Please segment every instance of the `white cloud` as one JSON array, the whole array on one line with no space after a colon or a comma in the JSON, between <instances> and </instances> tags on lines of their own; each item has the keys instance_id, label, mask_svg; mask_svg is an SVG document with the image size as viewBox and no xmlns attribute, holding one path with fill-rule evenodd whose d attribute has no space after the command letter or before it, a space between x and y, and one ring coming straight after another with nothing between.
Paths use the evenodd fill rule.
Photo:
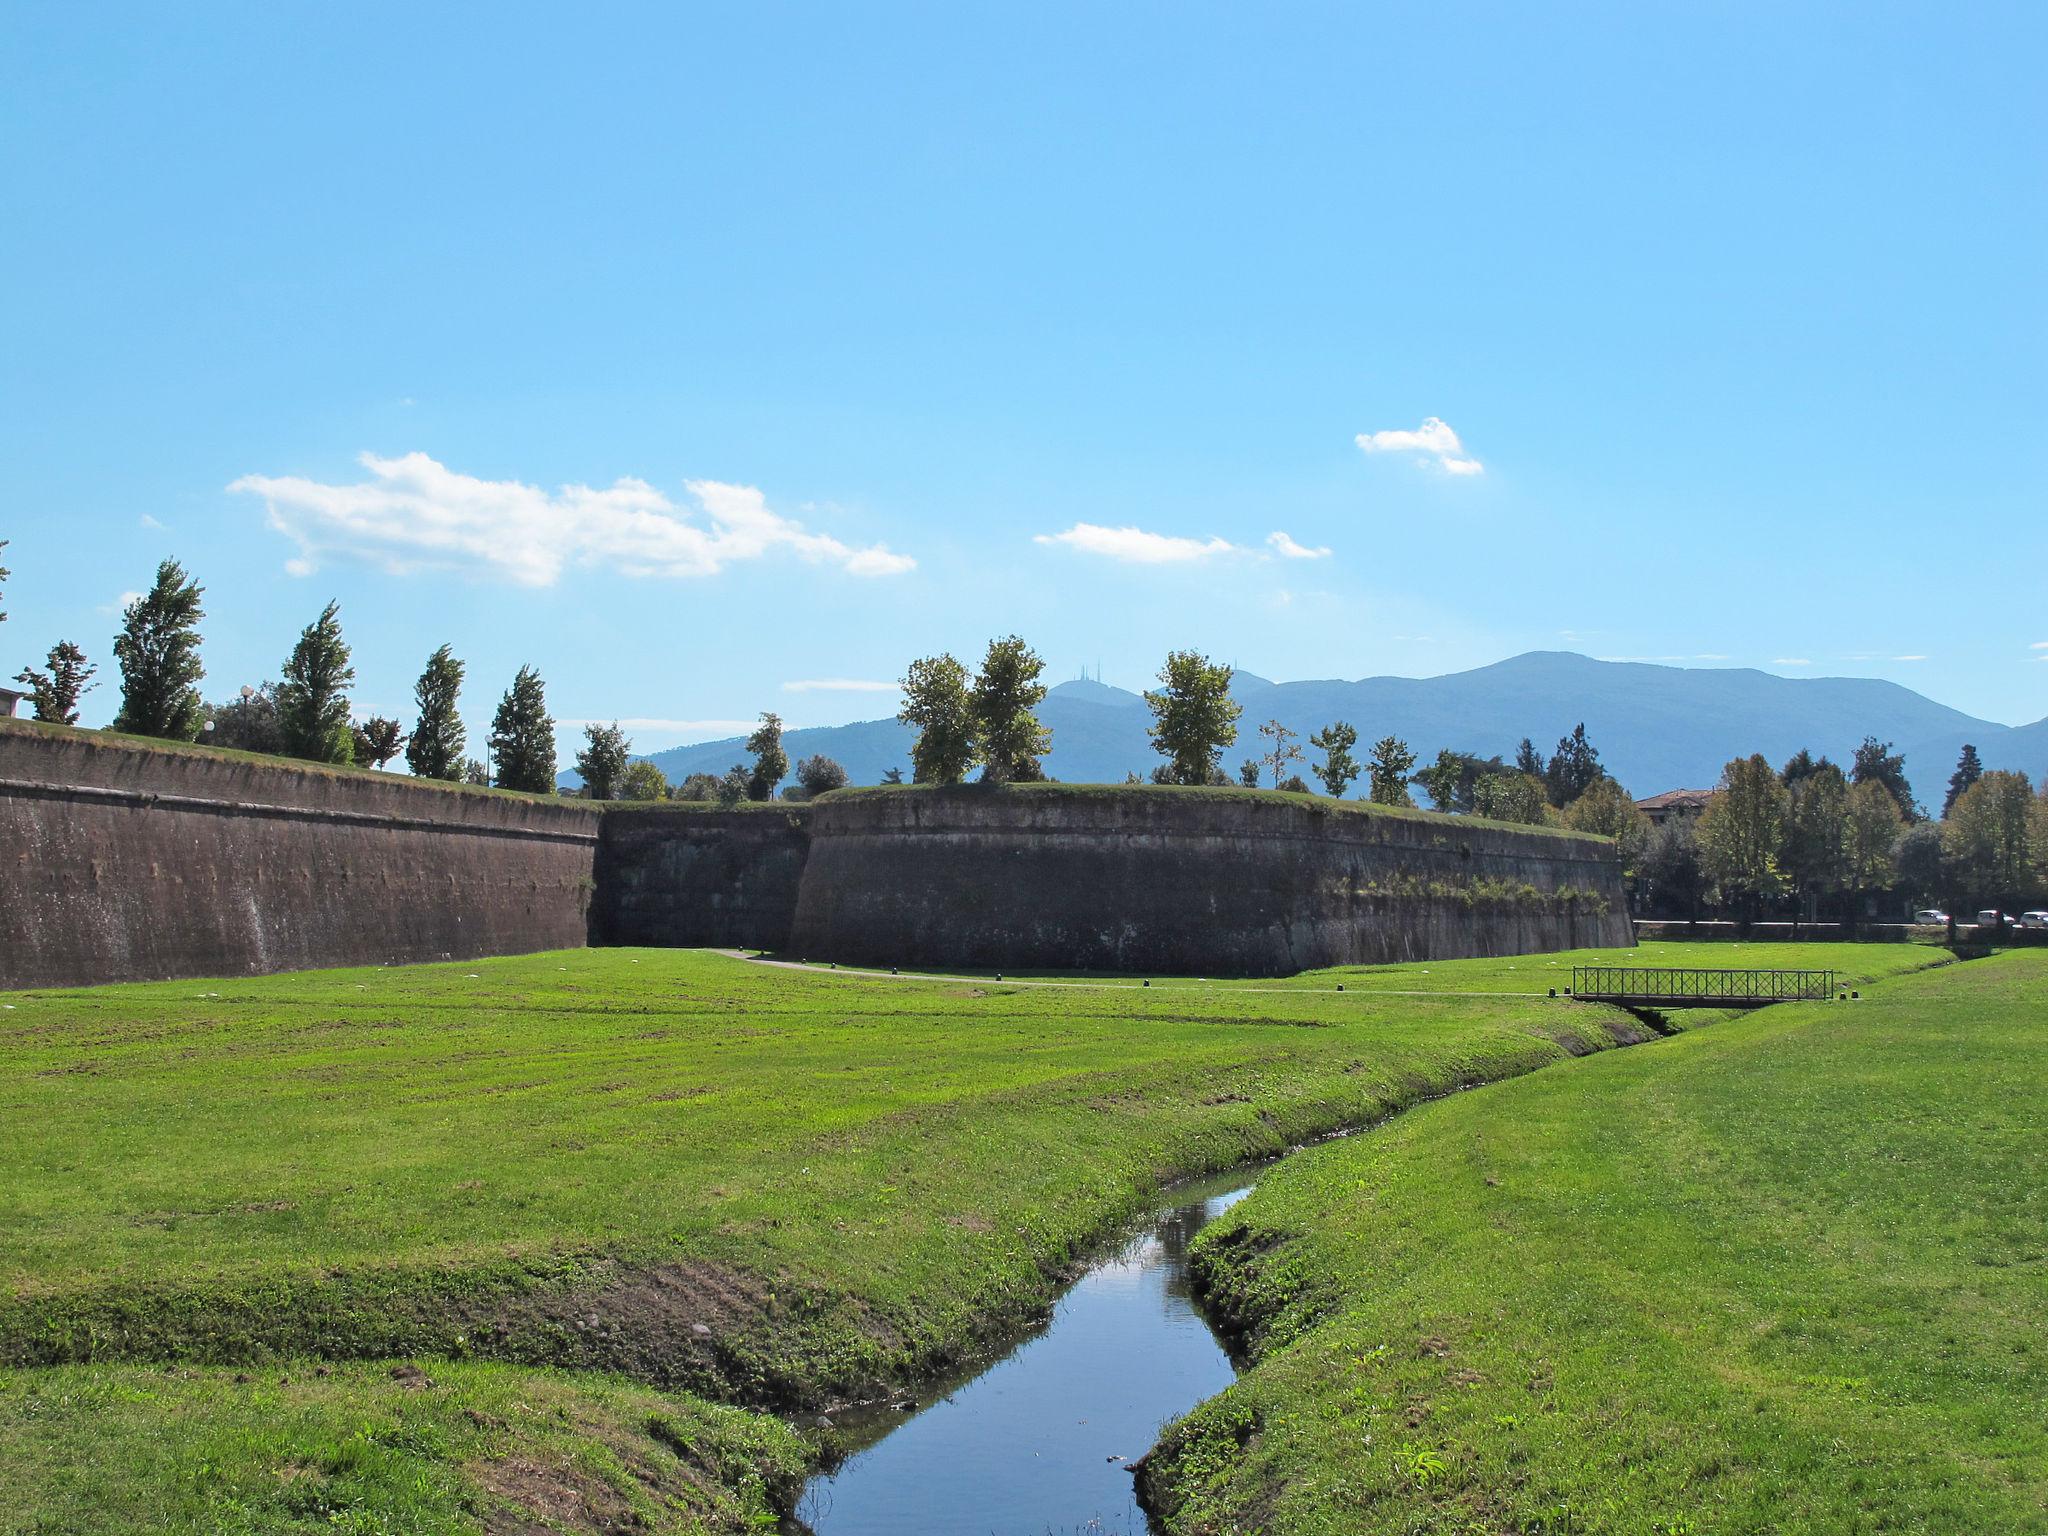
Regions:
<instances>
[{"instance_id":1,"label":"white cloud","mask_svg":"<svg viewBox=\"0 0 2048 1536\"><path fill-rule=\"evenodd\" d=\"M1286 531L1276 531L1268 535L1266 543L1285 559L1310 560L1328 558L1333 552L1327 545L1311 548L1300 545Z\"/></svg>"},{"instance_id":2,"label":"white cloud","mask_svg":"<svg viewBox=\"0 0 2048 1536\"><path fill-rule=\"evenodd\" d=\"M1896 662L1920 662L1930 658L1925 654L1903 654L1890 658Z\"/></svg>"},{"instance_id":3,"label":"white cloud","mask_svg":"<svg viewBox=\"0 0 2048 1536\"><path fill-rule=\"evenodd\" d=\"M569 564L608 567L628 576L682 578L714 575L730 564L784 549L860 576L895 575L914 568L915 560L878 545L857 550L772 511L755 487L700 480L685 483L697 507L683 507L645 481L623 477L607 489L572 484L551 492L521 482L485 480L455 472L421 452L390 459L361 454L371 479L351 485L330 485L299 477L243 476L227 489L264 498L271 526L296 541L300 554L286 565L293 575L309 575L330 553L363 557L398 575L429 569L469 569L528 586L551 586Z\"/></svg>"},{"instance_id":4,"label":"white cloud","mask_svg":"<svg viewBox=\"0 0 2048 1536\"><path fill-rule=\"evenodd\" d=\"M2029 649L2039 651L2048 651L2048 640L2033 642Z\"/></svg>"},{"instance_id":5,"label":"white cloud","mask_svg":"<svg viewBox=\"0 0 2048 1536\"><path fill-rule=\"evenodd\" d=\"M1771 663L1775 665L1793 667L1802 667L1812 665L1811 659L1802 658L1777 658Z\"/></svg>"},{"instance_id":6,"label":"white cloud","mask_svg":"<svg viewBox=\"0 0 2048 1536\"><path fill-rule=\"evenodd\" d=\"M130 604L140 601L144 595L141 591L123 591L112 603L99 605L98 611L104 614L122 614Z\"/></svg>"},{"instance_id":7,"label":"white cloud","mask_svg":"<svg viewBox=\"0 0 2048 1536\"><path fill-rule=\"evenodd\" d=\"M1728 653L1697 653L1692 659L1699 661L1724 661L1730 659Z\"/></svg>"},{"instance_id":8,"label":"white cloud","mask_svg":"<svg viewBox=\"0 0 2048 1536\"><path fill-rule=\"evenodd\" d=\"M685 720L651 717L633 717L616 719L557 718L558 733L568 729L580 731L584 726L617 724L624 731L706 740L713 740L750 733L759 723L757 719L739 720Z\"/></svg>"},{"instance_id":9,"label":"white cloud","mask_svg":"<svg viewBox=\"0 0 2048 1536\"><path fill-rule=\"evenodd\" d=\"M1415 430L1387 430L1358 434L1355 438L1356 445L1366 453L1413 452L1422 454L1446 473L1459 476L1479 475L1484 472L1483 464L1466 452L1456 432L1440 418L1430 416Z\"/></svg>"},{"instance_id":10,"label":"white cloud","mask_svg":"<svg viewBox=\"0 0 2048 1536\"><path fill-rule=\"evenodd\" d=\"M1079 521L1071 528L1059 534L1034 536L1034 542L1045 545L1063 544L1081 551L1131 563L1150 564L1184 563L1219 555L1240 553L1240 548L1218 537L1205 540L1154 533L1134 527L1110 528Z\"/></svg>"},{"instance_id":11,"label":"white cloud","mask_svg":"<svg viewBox=\"0 0 2048 1536\"><path fill-rule=\"evenodd\" d=\"M166 526L151 514L145 513L139 517L139 523L142 528L153 530L162 530Z\"/></svg>"},{"instance_id":12,"label":"white cloud","mask_svg":"<svg viewBox=\"0 0 2048 1536\"><path fill-rule=\"evenodd\" d=\"M782 690L794 692L896 692L900 690L901 684L891 681L844 679L789 680L781 684Z\"/></svg>"}]
</instances>

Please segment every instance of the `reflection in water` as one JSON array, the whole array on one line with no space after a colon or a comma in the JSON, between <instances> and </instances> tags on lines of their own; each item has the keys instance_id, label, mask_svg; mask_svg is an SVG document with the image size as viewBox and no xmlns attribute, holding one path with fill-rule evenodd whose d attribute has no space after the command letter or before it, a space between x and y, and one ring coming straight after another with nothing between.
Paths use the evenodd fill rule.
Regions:
<instances>
[{"instance_id":1,"label":"reflection in water","mask_svg":"<svg viewBox=\"0 0 2048 1536\"><path fill-rule=\"evenodd\" d=\"M1112 1257L1092 1268L1059 1302L1046 1329L951 1394L897 1423L885 1436L809 1486L797 1514L817 1536L896 1536L919 1530L959 1536L1038 1536L1074 1532L1118 1536L1147 1530L1126 1466L1150 1448L1163 1425L1227 1386L1235 1376L1229 1358L1189 1299L1186 1257L1189 1242L1202 1225L1248 1191L1239 1187L1204 1197L1198 1185L1173 1192L1174 1205Z\"/></svg>"}]
</instances>

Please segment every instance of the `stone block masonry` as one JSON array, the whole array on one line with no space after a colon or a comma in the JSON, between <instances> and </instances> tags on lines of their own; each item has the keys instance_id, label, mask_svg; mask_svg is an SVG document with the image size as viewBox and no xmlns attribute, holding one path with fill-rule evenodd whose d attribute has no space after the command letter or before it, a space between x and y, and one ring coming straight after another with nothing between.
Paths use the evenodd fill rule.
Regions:
<instances>
[{"instance_id":1,"label":"stone block masonry","mask_svg":"<svg viewBox=\"0 0 2048 1536\"><path fill-rule=\"evenodd\" d=\"M478 957L593 944L760 947L873 965L1271 975L1324 966L1629 944L1619 865L1609 843L1575 835L1255 792L1068 785L848 790L803 807L605 806L420 783L406 778L0 721L0 989Z\"/></svg>"}]
</instances>

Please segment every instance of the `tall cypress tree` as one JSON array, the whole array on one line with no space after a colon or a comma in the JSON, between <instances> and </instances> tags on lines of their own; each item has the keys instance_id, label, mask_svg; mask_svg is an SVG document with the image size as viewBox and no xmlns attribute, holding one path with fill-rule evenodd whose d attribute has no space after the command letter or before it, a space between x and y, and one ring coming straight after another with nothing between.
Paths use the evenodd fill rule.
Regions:
<instances>
[{"instance_id":1,"label":"tall cypress tree","mask_svg":"<svg viewBox=\"0 0 2048 1536\"><path fill-rule=\"evenodd\" d=\"M352 763L355 759L348 690L355 680L348 644L343 640L338 620L338 603L331 600L316 620L305 628L283 666L276 697L286 754L317 762Z\"/></svg>"},{"instance_id":2,"label":"tall cypress tree","mask_svg":"<svg viewBox=\"0 0 2048 1536\"><path fill-rule=\"evenodd\" d=\"M557 775L554 723L547 711L542 680L532 666L523 666L501 701L493 720L490 743L495 765L497 787L537 793L553 793Z\"/></svg>"},{"instance_id":3,"label":"tall cypress tree","mask_svg":"<svg viewBox=\"0 0 2048 1536\"><path fill-rule=\"evenodd\" d=\"M409 770L418 777L460 782L465 771L466 729L456 709L465 671L464 664L452 655L452 648L444 643L430 657L423 673L415 685L415 699L419 715L405 753Z\"/></svg>"},{"instance_id":4,"label":"tall cypress tree","mask_svg":"<svg viewBox=\"0 0 2048 1536\"><path fill-rule=\"evenodd\" d=\"M194 685L204 676L197 623L205 615L201 602L203 591L174 559L161 562L151 590L124 607L122 628L113 645L122 675L122 703L113 723L114 730L187 742L196 738L204 718L204 706Z\"/></svg>"},{"instance_id":5,"label":"tall cypress tree","mask_svg":"<svg viewBox=\"0 0 2048 1536\"><path fill-rule=\"evenodd\" d=\"M1962 748L1957 767L1949 782L1942 811L1942 819L1946 820L1959 798L1982 777L1983 771L1977 750L1973 744L1965 744Z\"/></svg>"}]
</instances>

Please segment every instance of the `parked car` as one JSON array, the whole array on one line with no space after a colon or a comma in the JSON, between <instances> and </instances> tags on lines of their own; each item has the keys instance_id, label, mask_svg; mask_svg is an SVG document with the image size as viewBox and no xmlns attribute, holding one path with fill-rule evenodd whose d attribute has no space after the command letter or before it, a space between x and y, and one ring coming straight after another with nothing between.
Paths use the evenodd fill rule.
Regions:
<instances>
[{"instance_id":1,"label":"parked car","mask_svg":"<svg viewBox=\"0 0 2048 1536\"><path fill-rule=\"evenodd\" d=\"M2048 929L2048 910L2035 909L2021 914L2017 921L2019 926L2032 929Z\"/></svg>"},{"instance_id":2,"label":"parked car","mask_svg":"<svg viewBox=\"0 0 2048 1536\"><path fill-rule=\"evenodd\" d=\"M1917 925L1946 925L1950 919L1946 913L1937 909L1928 908L1916 911L1911 921Z\"/></svg>"},{"instance_id":3,"label":"parked car","mask_svg":"<svg viewBox=\"0 0 2048 1536\"><path fill-rule=\"evenodd\" d=\"M1980 927L2002 927L2005 921L2005 915L1998 909L1983 909L1977 912L1975 919L1975 924Z\"/></svg>"}]
</instances>

